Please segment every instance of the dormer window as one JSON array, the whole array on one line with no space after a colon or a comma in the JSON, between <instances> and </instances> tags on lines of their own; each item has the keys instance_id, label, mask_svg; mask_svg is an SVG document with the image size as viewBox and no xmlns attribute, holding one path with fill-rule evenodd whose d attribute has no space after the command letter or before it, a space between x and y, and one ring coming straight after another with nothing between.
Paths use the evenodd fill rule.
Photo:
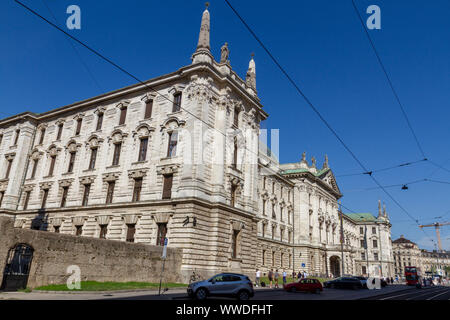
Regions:
<instances>
[{"instance_id":1,"label":"dormer window","mask_svg":"<svg viewBox=\"0 0 450 320\"><path fill-rule=\"evenodd\" d=\"M180 92L178 92L173 95L173 99L174 97L173 104L172 112L177 112L181 110L181 105L182 93Z\"/></svg>"}]
</instances>

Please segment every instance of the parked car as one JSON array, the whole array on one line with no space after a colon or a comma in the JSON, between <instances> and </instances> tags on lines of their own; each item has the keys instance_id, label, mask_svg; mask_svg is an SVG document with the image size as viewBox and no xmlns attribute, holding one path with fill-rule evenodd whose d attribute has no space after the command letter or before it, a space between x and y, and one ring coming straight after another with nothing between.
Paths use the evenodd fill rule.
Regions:
<instances>
[{"instance_id":1,"label":"parked car","mask_svg":"<svg viewBox=\"0 0 450 320\"><path fill-rule=\"evenodd\" d=\"M320 294L319 293L324 290L323 289L322 285L319 280L315 279L305 278L306 279L301 279L297 282L291 283L284 285L284 290L291 292L303 291Z\"/></svg>"},{"instance_id":2,"label":"parked car","mask_svg":"<svg viewBox=\"0 0 450 320\"><path fill-rule=\"evenodd\" d=\"M359 289L363 288L363 285L362 285L360 280L356 278L352 277L339 277L339 278L325 282L324 285L327 288L336 288L355 289Z\"/></svg>"},{"instance_id":3,"label":"parked car","mask_svg":"<svg viewBox=\"0 0 450 320\"><path fill-rule=\"evenodd\" d=\"M239 300L247 300L255 295L252 282L247 276L241 274L231 273L222 273L214 276L207 280L194 282L189 285L187 289L188 296L202 301L208 297L218 296L229 297L235 297Z\"/></svg>"},{"instance_id":4,"label":"parked car","mask_svg":"<svg viewBox=\"0 0 450 320\"><path fill-rule=\"evenodd\" d=\"M367 288L367 277L359 276L355 276L354 278L358 279L361 283L363 288Z\"/></svg>"}]
</instances>

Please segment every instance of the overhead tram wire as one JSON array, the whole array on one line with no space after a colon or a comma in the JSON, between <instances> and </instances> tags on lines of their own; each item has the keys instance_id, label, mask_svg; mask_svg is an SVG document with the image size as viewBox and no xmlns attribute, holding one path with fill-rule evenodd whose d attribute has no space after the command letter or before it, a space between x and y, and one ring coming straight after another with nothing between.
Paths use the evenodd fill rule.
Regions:
<instances>
[{"instance_id":1,"label":"overhead tram wire","mask_svg":"<svg viewBox=\"0 0 450 320\"><path fill-rule=\"evenodd\" d=\"M237 17L243 24L250 33L263 49L288 80L292 84L296 90L303 98L308 105L316 114L320 119L338 140L347 151L352 157L360 166L364 172L370 172L364 165L356 156L343 140L325 119L314 105L303 92L292 78L273 55L270 51L259 38L228 0L224 0ZM418 220L413 217L391 194L387 191L373 175L369 175L372 179L383 191L400 209L414 221L419 225ZM422 152L423 157L426 158L425 154ZM422 228L421 230L428 236Z\"/></svg>"},{"instance_id":2,"label":"overhead tram wire","mask_svg":"<svg viewBox=\"0 0 450 320\"><path fill-rule=\"evenodd\" d=\"M412 162L408 162L393 166L385 168L373 170L366 172L354 173L348 174L336 175L336 177L345 177L349 176L366 175L371 175L376 172L381 172L386 171L397 168L402 167L408 166L421 162L425 161L428 159L423 159L421 160L414 161Z\"/></svg>"},{"instance_id":3,"label":"overhead tram wire","mask_svg":"<svg viewBox=\"0 0 450 320\"><path fill-rule=\"evenodd\" d=\"M17 3L36 16L43 20L50 25L63 33L99 57L115 67L117 69L124 73L155 93L171 103L175 104L175 102L166 96L167 95L162 94L152 87L148 85L137 77L120 66L83 42L75 37L71 35L58 26L53 23L41 15L18 0L13 0ZM215 130L221 134L225 137L227 137L226 134L216 128L212 125L208 123L204 120L200 118L193 113L177 104L179 108L200 121L209 127ZM260 155L245 147L244 149L257 156Z\"/></svg>"},{"instance_id":4,"label":"overhead tram wire","mask_svg":"<svg viewBox=\"0 0 450 320\"><path fill-rule=\"evenodd\" d=\"M388 73L375 46L369 33L359 12L354 0L351 0L355 11L373 50L381 67L391 89L400 108L410 130L413 136L419 150L425 160L428 159L427 158L423 149L412 126L405 110L401 101L400 100L399 96L396 91Z\"/></svg>"}]
</instances>

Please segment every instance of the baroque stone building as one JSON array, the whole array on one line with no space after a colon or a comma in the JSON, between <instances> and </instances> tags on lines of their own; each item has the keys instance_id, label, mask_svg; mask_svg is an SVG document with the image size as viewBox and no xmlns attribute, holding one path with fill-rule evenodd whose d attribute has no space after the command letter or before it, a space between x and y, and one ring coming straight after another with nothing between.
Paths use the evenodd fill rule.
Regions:
<instances>
[{"instance_id":1,"label":"baroque stone building","mask_svg":"<svg viewBox=\"0 0 450 320\"><path fill-rule=\"evenodd\" d=\"M187 280L193 270L206 276L225 271L243 272L253 276L255 268L267 269L304 270L311 274L340 275L344 256L344 273L357 274L370 273L373 266L382 265L382 275L391 275L393 262L390 244L390 223L385 211L376 218L370 214L339 214L338 200L342 195L326 159L321 169L317 168L315 158L309 166L304 154L299 163L279 164L259 140L260 123L268 117L257 94L255 61L251 58L245 80L236 74L230 66L228 44L222 46L220 62L215 61L210 48L210 15L208 9L203 12L198 43L191 64L169 74L40 114L25 112L0 121L0 215L15 217L15 227L123 241L163 245L165 237L169 239L169 246L182 249L181 274ZM361 227L370 230L367 250L361 248ZM344 244L341 249L341 224ZM361 255L368 252L368 259Z\"/></svg>"},{"instance_id":2,"label":"baroque stone building","mask_svg":"<svg viewBox=\"0 0 450 320\"><path fill-rule=\"evenodd\" d=\"M424 276L427 274L439 274L443 276L449 275L450 263L450 252L446 251L440 252L435 250L431 251L420 249L418 245L401 235L400 237L392 242L394 258L395 274L404 278L405 266L416 266L419 272Z\"/></svg>"}]
</instances>

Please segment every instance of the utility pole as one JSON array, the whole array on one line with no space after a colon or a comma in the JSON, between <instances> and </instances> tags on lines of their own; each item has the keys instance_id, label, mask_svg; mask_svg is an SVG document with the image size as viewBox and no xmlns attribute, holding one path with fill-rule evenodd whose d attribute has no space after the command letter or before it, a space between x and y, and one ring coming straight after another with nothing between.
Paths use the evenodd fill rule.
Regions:
<instances>
[{"instance_id":1,"label":"utility pole","mask_svg":"<svg viewBox=\"0 0 450 320\"><path fill-rule=\"evenodd\" d=\"M443 251L442 246L440 234L440 230L439 230L441 226L443 226L450 225L450 222L445 222L441 223L435 222L435 223L427 225L422 225L418 226L421 228L426 227L435 227L436 232L436 236L438 241L439 252L441 252Z\"/></svg>"},{"instance_id":2,"label":"utility pole","mask_svg":"<svg viewBox=\"0 0 450 320\"><path fill-rule=\"evenodd\" d=\"M344 247L343 249L344 243L343 224L343 216L341 204L341 201L339 201L339 207L340 225L340 231L341 249L341 266L342 264L341 271L342 269L341 276L345 275L344 274Z\"/></svg>"}]
</instances>

